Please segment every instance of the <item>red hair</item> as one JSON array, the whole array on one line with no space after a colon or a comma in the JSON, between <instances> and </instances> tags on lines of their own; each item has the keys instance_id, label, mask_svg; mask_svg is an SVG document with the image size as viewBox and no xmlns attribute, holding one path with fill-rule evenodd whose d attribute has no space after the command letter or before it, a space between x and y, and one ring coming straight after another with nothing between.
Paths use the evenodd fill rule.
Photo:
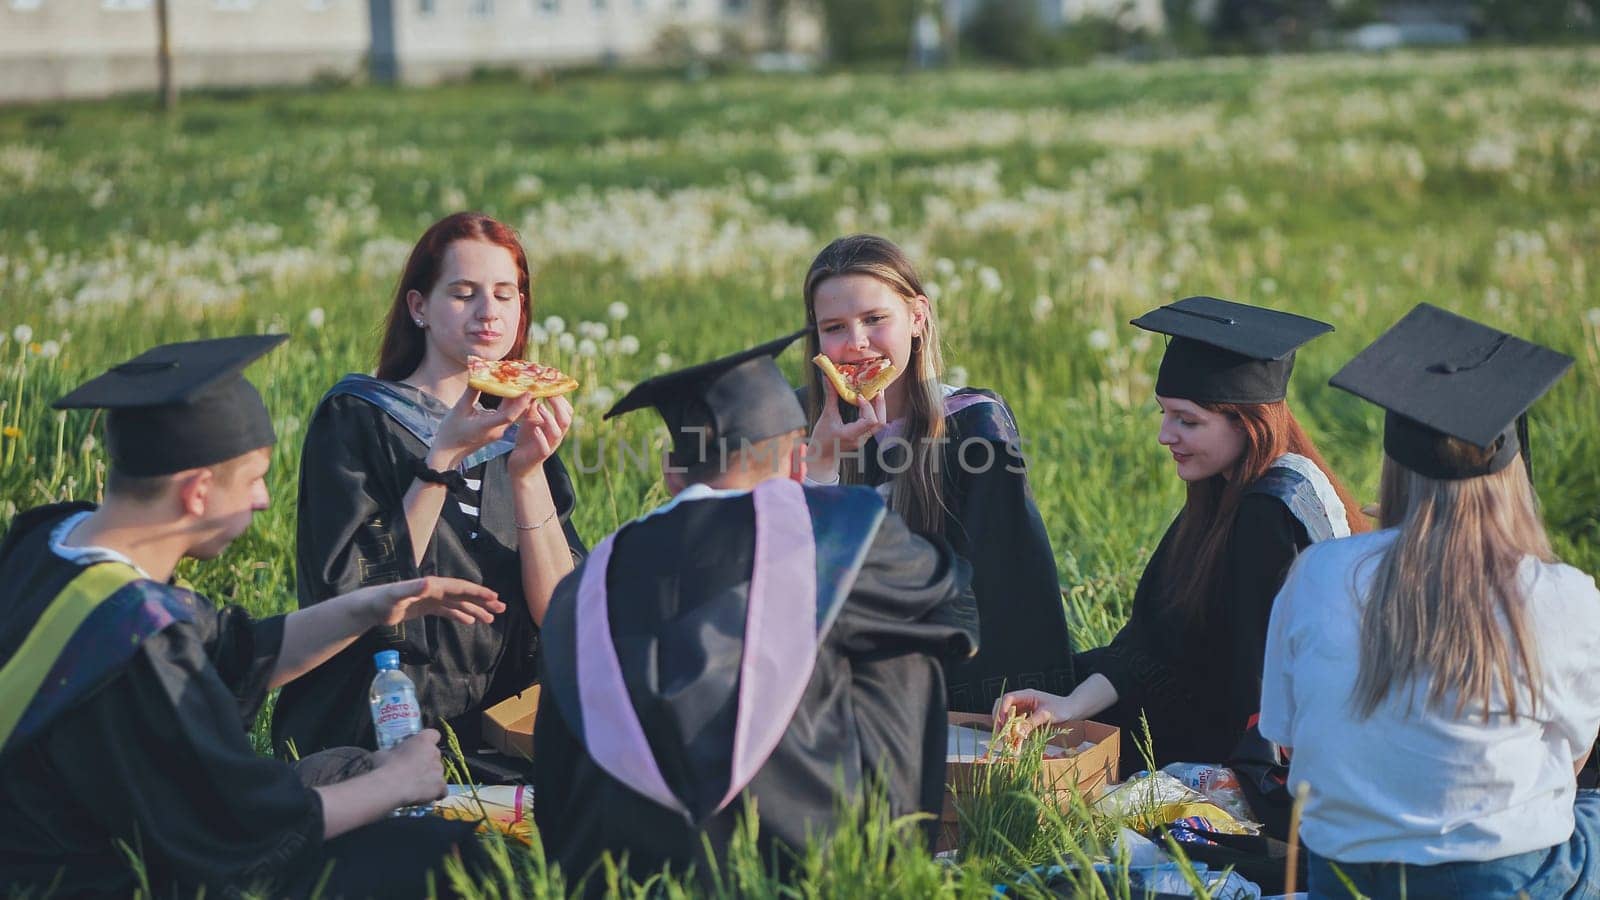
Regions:
<instances>
[{"instance_id":1,"label":"red hair","mask_svg":"<svg viewBox=\"0 0 1600 900\"><path fill-rule=\"evenodd\" d=\"M515 230L486 215L473 212L459 212L441 219L426 230L411 251L400 278L387 319L380 348L376 377L395 382L410 375L422 363L425 347L423 330L413 319L407 300L408 293L414 290L426 297L435 287L440 276L444 254L451 244L465 240L478 240L501 246L510 252L517 266L520 309L514 344L504 358L519 359L524 356L531 309L531 280L525 252Z\"/></svg>"},{"instance_id":2,"label":"red hair","mask_svg":"<svg viewBox=\"0 0 1600 900\"><path fill-rule=\"evenodd\" d=\"M1326 474L1345 508L1345 517L1351 533L1365 532L1369 527L1352 495L1336 478L1284 401L1262 404L1197 403L1206 410L1227 416L1245 435L1245 449L1229 471L1189 485L1183 515L1174 538L1165 577L1168 606L1191 622L1200 619L1213 589L1238 508L1247 488L1266 473L1276 459L1289 452L1306 457ZM1178 577L1170 561L1189 561L1186 578Z\"/></svg>"}]
</instances>

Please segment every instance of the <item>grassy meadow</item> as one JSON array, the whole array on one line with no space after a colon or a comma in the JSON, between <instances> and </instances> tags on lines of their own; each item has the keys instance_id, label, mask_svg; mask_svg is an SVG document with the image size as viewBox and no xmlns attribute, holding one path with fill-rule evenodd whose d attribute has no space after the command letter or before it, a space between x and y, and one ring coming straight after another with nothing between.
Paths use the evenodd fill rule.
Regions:
<instances>
[{"instance_id":1,"label":"grassy meadow","mask_svg":"<svg viewBox=\"0 0 1600 900\"><path fill-rule=\"evenodd\" d=\"M1181 502L1182 489L1157 441L1152 385L1163 344L1125 323L1146 309L1189 294L1209 294L1317 316L1338 330L1301 351L1290 400L1334 468L1365 501L1375 497L1382 415L1373 407L1325 385L1332 372L1417 302L1426 300L1564 350L1577 366L1533 412L1537 483L1559 554L1590 573L1600 564L1600 50L1563 50L1196 61L1055 71L713 78L702 82L628 75L470 84L410 92L375 88L190 94L172 121L151 112L147 97L0 111L0 525L35 503L97 495L104 475L91 415L47 409L68 387L156 342L268 330L289 332L293 340L250 370L278 424L270 510L220 559L187 573L210 596L267 613L293 608L296 469L304 425L322 392L345 373L374 367L379 324L409 245L434 218L461 208L479 209L519 227L535 268L533 353L583 381L568 459L579 453L577 527L591 543L664 497L657 476L595 454L602 435L639 441L656 426L646 415L605 424L599 414L625 387L649 375L775 336L802 324L801 280L811 256L835 235L867 229L906 245L929 281L953 383L995 388L1012 403L1027 442L1032 488L1053 540L1079 645L1101 644L1120 626L1145 559ZM921 894L983 891L973 870L882 860L870 834L849 859L818 862L814 896L839 895L822 880L842 872L889 872L880 889ZM801 360L792 352L783 365L798 380Z\"/></svg>"}]
</instances>

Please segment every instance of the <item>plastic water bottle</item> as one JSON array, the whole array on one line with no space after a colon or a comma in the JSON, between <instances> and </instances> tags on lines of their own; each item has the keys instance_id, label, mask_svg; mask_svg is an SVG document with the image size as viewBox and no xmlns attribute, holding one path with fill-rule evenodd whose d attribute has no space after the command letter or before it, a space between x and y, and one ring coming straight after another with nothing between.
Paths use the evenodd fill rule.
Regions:
<instances>
[{"instance_id":1,"label":"plastic water bottle","mask_svg":"<svg viewBox=\"0 0 1600 900\"><path fill-rule=\"evenodd\" d=\"M377 674L371 685L369 699L376 735L377 747L380 751L390 749L406 738L422 730L421 715L413 683L399 668L399 653L393 649L374 654Z\"/></svg>"},{"instance_id":2,"label":"plastic water bottle","mask_svg":"<svg viewBox=\"0 0 1600 900\"><path fill-rule=\"evenodd\" d=\"M412 681L399 668L399 656L397 650L378 651L374 656L377 672L370 689L369 700L379 750L388 750L422 729L421 716ZM430 805L396 808L392 816L419 816L428 813Z\"/></svg>"}]
</instances>

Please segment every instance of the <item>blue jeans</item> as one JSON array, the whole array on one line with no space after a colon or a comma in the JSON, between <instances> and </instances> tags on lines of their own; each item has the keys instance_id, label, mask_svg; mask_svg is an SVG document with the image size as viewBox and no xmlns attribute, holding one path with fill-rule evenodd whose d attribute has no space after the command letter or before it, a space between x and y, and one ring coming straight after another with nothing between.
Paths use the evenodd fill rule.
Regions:
<instances>
[{"instance_id":1,"label":"blue jeans","mask_svg":"<svg viewBox=\"0 0 1600 900\"><path fill-rule=\"evenodd\" d=\"M1589 900L1600 897L1600 790L1578 790L1575 806L1575 829L1569 840L1553 847L1488 861L1417 865L1394 863L1339 863L1308 851L1308 890L1311 898L1349 898L1353 896L1338 873L1362 894L1380 900L1403 897L1411 900L1486 900L1524 896L1534 900Z\"/></svg>"}]
</instances>

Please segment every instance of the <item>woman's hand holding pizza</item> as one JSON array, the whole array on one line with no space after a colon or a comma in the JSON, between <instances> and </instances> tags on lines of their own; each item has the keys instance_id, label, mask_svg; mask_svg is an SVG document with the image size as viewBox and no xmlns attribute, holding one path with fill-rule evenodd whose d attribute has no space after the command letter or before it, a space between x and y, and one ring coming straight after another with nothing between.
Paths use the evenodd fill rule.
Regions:
<instances>
[{"instance_id":1,"label":"woman's hand holding pizza","mask_svg":"<svg viewBox=\"0 0 1600 900\"><path fill-rule=\"evenodd\" d=\"M883 428L887 421L884 395L880 392L870 401L858 397L856 405L860 413L855 421L846 424L841 416L839 394L831 379L822 378L829 395L813 428L810 440L808 466L823 477L817 480L827 481L830 474L837 473L839 455L857 451L873 435Z\"/></svg>"},{"instance_id":2,"label":"woman's hand holding pizza","mask_svg":"<svg viewBox=\"0 0 1600 900\"><path fill-rule=\"evenodd\" d=\"M515 447L508 460L509 471L514 477L521 478L541 472L544 462L556 452L570 429L573 419L573 408L566 396L557 396L535 402L526 409L519 425Z\"/></svg>"},{"instance_id":3,"label":"woman's hand holding pizza","mask_svg":"<svg viewBox=\"0 0 1600 900\"><path fill-rule=\"evenodd\" d=\"M436 433L426 461L429 467L438 470L447 470L455 467L463 458L485 445L502 437L508 429L531 409L535 401L528 395L505 399L493 410L479 406L480 391L469 387L445 417Z\"/></svg>"}]
</instances>

